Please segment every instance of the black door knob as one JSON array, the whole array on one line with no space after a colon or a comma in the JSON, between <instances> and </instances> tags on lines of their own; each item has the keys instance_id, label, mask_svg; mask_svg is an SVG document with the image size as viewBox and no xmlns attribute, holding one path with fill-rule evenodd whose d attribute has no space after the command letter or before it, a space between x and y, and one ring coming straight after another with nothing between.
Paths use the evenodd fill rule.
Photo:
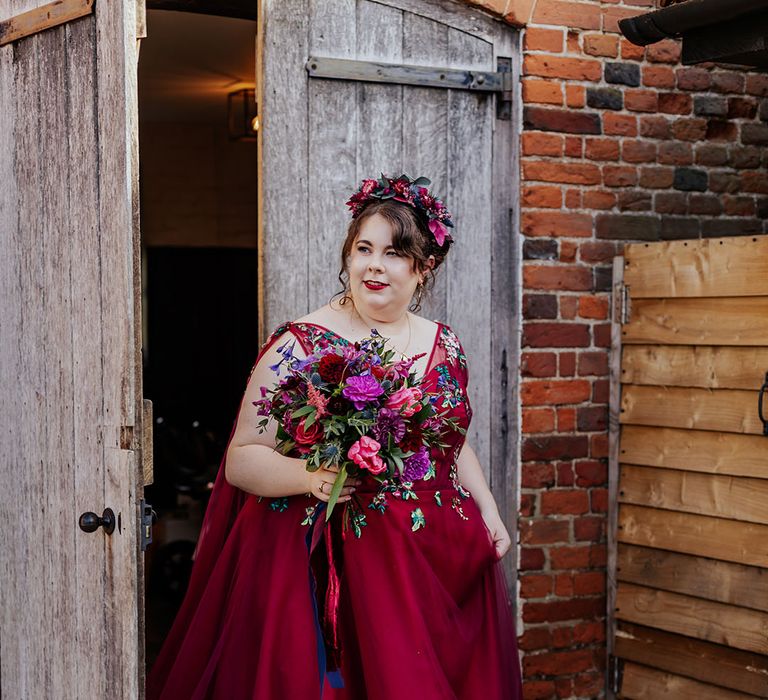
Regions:
<instances>
[{"instance_id":1,"label":"black door knob","mask_svg":"<svg viewBox=\"0 0 768 700\"><path fill-rule=\"evenodd\" d=\"M86 512L81 515L78 522L80 529L89 533L95 532L99 527L103 527L106 534L110 535L114 532L115 526L115 518L114 513L111 508L106 508L100 518L95 512Z\"/></svg>"}]
</instances>

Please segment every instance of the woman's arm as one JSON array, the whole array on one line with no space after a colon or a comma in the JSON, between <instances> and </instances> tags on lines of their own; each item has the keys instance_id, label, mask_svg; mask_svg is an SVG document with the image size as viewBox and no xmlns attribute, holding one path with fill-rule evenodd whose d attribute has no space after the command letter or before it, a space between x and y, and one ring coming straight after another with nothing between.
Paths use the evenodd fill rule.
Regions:
<instances>
[{"instance_id":1,"label":"woman's arm","mask_svg":"<svg viewBox=\"0 0 768 700\"><path fill-rule=\"evenodd\" d=\"M460 483L470 491L493 537L499 559L504 556L511 546L511 539L501 518L494 498L488 486L478 459L474 451L466 440L457 458L457 470Z\"/></svg>"},{"instance_id":2,"label":"woman's arm","mask_svg":"<svg viewBox=\"0 0 768 700\"><path fill-rule=\"evenodd\" d=\"M292 336L287 332L273 343L264 353L254 369L248 382L234 433L226 454L225 465L225 476L228 482L246 492L267 497L280 497L311 493L316 497L327 502L330 492L330 486L323 487L324 483L332 484L336 477L336 469L321 469L311 473L306 471L306 460L284 456L275 451L277 424L270 418L264 432L259 432L258 424L263 420L252 402L262 398L260 388L264 386L270 388L281 378L287 376L283 365L280 378L269 368L282 358L276 347L281 347L287 340L290 345ZM339 503L349 500L355 480L348 480L347 485L341 492ZM301 359L305 356L297 340L293 349L296 357Z\"/></svg>"}]
</instances>

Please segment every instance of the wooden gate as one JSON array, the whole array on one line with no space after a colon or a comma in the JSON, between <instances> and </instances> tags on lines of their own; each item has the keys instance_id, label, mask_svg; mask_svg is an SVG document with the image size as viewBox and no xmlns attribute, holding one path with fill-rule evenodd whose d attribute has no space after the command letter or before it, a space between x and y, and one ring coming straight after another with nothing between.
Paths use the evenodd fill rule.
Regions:
<instances>
[{"instance_id":1,"label":"wooden gate","mask_svg":"<svg viewBox=\"0 0 768 700\"><path fill-rule=\"evenodd\" d=\"M503 101L511 99L513 80L503 81L498 74L517 75L517 31L457 2L416 0L264 0L260 9L258 99L262 122L260 133L261 333L326 303L338 289L339 252L350 216L344 204L363 177L401 174L426 175L455 216L456 242L424 315L450 323L461 338L470 360L470 393L475 414L469 438L483 464L502 514L513 527L517 446L516 383L519 349L517 299L518 238L515 234L516 107ZM510 88L506 92L482 92L469 87L494 80ZM454 89L432 86L440 77ZM475 72L496 74L471 80Z\"/></svg>"},{"instance_id":2,"label":"wooden gate","mask_svg":"<svg viewBox=\"0 0 768 700\"><path fill-rule=\"evenodd\" d=\"M93 2L64 0L23 15L39 2L1 0L0 54L0 424L0 529L3 538L0 547L0 697L7 698L139 698L137 473L140 460L140 359L138 332L135 208L136 197L135 130L136 19L134 2ZM80 515L89 511L101 516L107 507L114 513L114 531L85 532L78 526Z\"/></svg>"},{"instance_id":3,"label":"wooden gate","mask_svg":"<svg viewBox=\"0 0 768 700\"><path fill-rule=\"evenodd\" d=\"M614 267L614 302L609 539L609 684L618 697L653 700L725 700L768 696L768 438L758 414L758 401L768 370L768 238L762 236L628 245Z\"/></svg>"}]
</instances>

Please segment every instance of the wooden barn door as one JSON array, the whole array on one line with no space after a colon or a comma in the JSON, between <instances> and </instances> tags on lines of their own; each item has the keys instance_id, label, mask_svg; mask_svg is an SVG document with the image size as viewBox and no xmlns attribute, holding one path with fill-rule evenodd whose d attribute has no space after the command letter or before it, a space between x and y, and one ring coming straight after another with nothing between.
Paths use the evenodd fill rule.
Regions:
<instances>
[{"instance_id":1,"label":"wooden barn door","mask_svg":"<svg viewBox=\"0 0 768 700\"><path fill-rule=\"evenodd\" d=\"M0 696L13 700L47 698L139 698L136 484L140 453L138 310L135 306L136 246L134 227L136 24L134 2L57 2L32 15L18 16L34 7L34 3L0 1L0 20L8 20L0 45L0 430L0 573ZM114 514L114 532L107 534L105 525L88 533L79 526L81 515L90 511L100 518L107 507Z\"/></svg>"},{"instance_id":2,"label":"wooden barn door","mask_svg":"<svg viewBox=\"0 0 768 700\"><path fill-rule=\"evenodd\" d=\"M461 337L470 360L470 394L475 413L470 438L483 464L503 514L514 528L516 431L515 396L518 352L517 243L514 228L516 105L511 104L517 57L517 35L511 28L459 3L410 0L263 0L260 18L259 106L262 117L261 144L262 335L283 320L295 318L323 304L339 289L340 248L350 218L345 202L364 177L378 177L380 173L426 175L454 215L456 244L438 278L432 301L421 310L426 317L447 321ZM495 82L497 91L474 90Z\"/></svg>"},{"instance_id":3,"label":"wooden barn door","mask_svg":"<svg viewBox=\"0 0 768 700\"><path fill-rule=\"evenodd\" d=\"M756 237L629 245L615 267L615 301L611 487L615 499L611 513L609 572L609 650L614 655L610 681L618 697L654 700L727 700L768 696L768 432L759 416L759 401L768 370L768 237Z\"/></svg>"}]
</instances>

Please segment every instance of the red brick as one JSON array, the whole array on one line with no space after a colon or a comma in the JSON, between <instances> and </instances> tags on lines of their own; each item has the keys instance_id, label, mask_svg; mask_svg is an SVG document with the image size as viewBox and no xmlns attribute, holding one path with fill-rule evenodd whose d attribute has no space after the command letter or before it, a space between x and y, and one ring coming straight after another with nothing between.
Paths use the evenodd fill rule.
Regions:
<instances>
[{"instance_id":1,"label":"red brick","mask_svg":"<svg viewBox=\"0 0 768 700\"><path fill-rule=\"evenodd\" d=\"M657 147L655 143L647 141L635 140L624 140L622 144L622 158L625 162L634 163L653 162L656 158L656 151Z\"/></svg>"},{"instance_id":2,"label":"red brick","mask_svg":"<svg viewBox=\"0 0 768 700\"><path fill-rule=\"evenodd\" d=\"M674 179L674 169L662 167L648 167L641 169L639 182L640 186L653 189L665 189L672 186Z\"/></svg>"},{"instance_id":3,"label":"red brick","mask_svg":"<svg viewBox=\"0 0 768 700\"><path fill-rule=\"evenodd\" d=\"M522 354L521 361L521 375L524 377L553 377L556 373L557 358L556 354L551 352L539 353L534 353L528 352Z\"/></svg>"},{"instance_id":4,"label":"red brick","mask_svg":"<svg viewBox=\"0 0 768 700\"><path fill-rule=\"evenodd\" d=\"M579 38L580 34L577 30L569 29L566 36L566 51L571 54L577 54L581 53L581 48L579 42Z\"/></svg>"},{"instance_id":5,"label":"red brick","mask_svg":"<svg viewBox=\"0 0 768 700\"><path fill-rule=\"evenodd\" d=\"M603 167L603 185L610 187L623 187L632 186L637 183L638 175L636 168L627 166L617 166L607 165Z\"/></svg>"},{"instance_id":6,"label":"red brick","mask_svg":"<svg viewBox=\"0 0 768 700\"><path fill-rule=\"evenodd\" d=\"M520 500L519 513L521 517L530 517L534 515L535 507L535 494L527 493L521 493Z\"/></svg>"},{"instance_id":7,"label":"red brick","mask_svg":"<svg viewBox=\"0 0 768 700\"><path fill-rule=\"evenodd\" d=\"M569 524L569 520L565 519L560 520L552 518L529 520L525 519L520 521L520 540L521 544L528 545L566 543L570 540Z\"/></svg>"},{"instance_id":8,"label":"red brick","mask_svg":"<svg viewBox=\"0 0 768 700\"><path fill-rule=\"evenodd\" d=\"M745 89L746 93L762 97L768 97L768 75L755 73L748 73L746 76L746 84Z\"/></svg>"},{"instance_id":9,"label":"red brick","mask_svg":"<svg viewBox=\"0 0 768 700\"><path fill-rule=\"evenodd\" d=\"M563 601L537 602L525 602L523 608L523 619L525 623L550 622L579 619L589 619L604 615L605 599L597 596L596 598L580 598Z\"/></svg>"},{"instance_id":10,"label":"red brick","mask_svg":"<svg viewBox=\"0 0 768 700\"><path fill-rule=\"evenodd\" d=\"M606 376L608 373L608 356L607 352L594 351L590 352L583 352L579 354L578 367L578 372L579 376ZM606 302L606 313L607 311L607 300L603 300Z\"/></svg>"},{"instance_id":11,"label":"red brick","mask_svg":"<svg viewBox=\"0 0 768 700\"><path fill-rule=\"evenodd\" d=\"M530 27L526 27L524 37L524 50L529 51L535 51L562 52L563 48L563 31L559 30Z\"/></svg>"},{"instance_id":12,"label":"red brick","mask_svg":"<svg viewBox=\"0 0 768 700\"><path fill-rule=\"evenodd\" d=\"M523 286L528 289L582 291L591 289L592 284L592 271L584 266L570 265L538 265L526 263L523 270Z\"/></svg>"},{"instance_id":13,"label":"red brick","mask_svg":"<svg viewBox=\"0 0 768 700\"><path fill-rule=\"evenodd\" d=\"M543 549L537 548L521 547L520 554L520 561L519 566L520 570L538 570L542 569L545 563L545 555Z\"/></svg>"},{"instance_id":14,"label":"red brick","mask_svg":"<svg viewBox=\"0 0 768 700\"><path fill-rule=\"evenodd\" d=\"M563 104L563 95L562 84L558 82L532 79L524 79L522 82L522 95L524 103L531 103L561 105Z\"/></svg>"},{"instance_id":15,"label":"red brick","mask_svg":"<svg viewBox=\"0 0 768 700\"><path fill-rule=\"evenodd\" d=\"M581 108L585 106L586 92L585 87L580 85L566 84L565 89L565 104L571 108Z\"/></svg>"},{"instance_id":16,"label":"red brick","mask_svg":"<svg viewBox=\"0 0 768 700\"><path fill-rule=\"evenodd\" d=\"M608 493L607 489L592 489L590 496L591 511L594 513L607 512L608 502Z\"/></svg>"},{"instance_id":17,"label":"red brick","mask_svg":"<svg viewBox=\"0 0 768 700\"><path fill-rule=\"evenodd\" d=\"M602 406L584 406L577 409L577 427L580 432L592 432L603 431L607 429L608 419L608 412L606 407Z\"/></svg>"},{"instance_id":18,"label":"red brick","mask_svg":"<svg viewBox=\"0 0 768 700\"><path fill-rule=\"evenodd\" d=\"M608 380L594 380L593 386L592 399L593 403L608 403L609 393L609 384Z\"/></svg>"},{"instance_id":19,"label":"red brick","mask_svg":"<svg viewBox=\"0 0 768 700\"><path fill-rule=\"evenodd\" d=\"M676 141L659 144L658 157L658 164L681 165L690 165L693 161L693 149L691 145L687 143L681 143Z\"/></svg>"},{"instance_id":20,"label":"red brick","mask_svg":"<svg viewBox=\"0 0 768 700\"><path fill-rule=\"evenodd\" d=\"M755 100L746 98L733 97L728 99L728 119L739 118L753 119L757 112L757 103Z\"/></svg>"},{"instance_id":21,"label":"red brick","mask_svg":"<svg viewBox=\"0 0 768 700\"><path fill-rule=\"evenodd\" d=\"M638 8L633 8L605 7L603 2L603 32L619 34L618 22L622 19L637 16L638 12Z\"/></svg>"},{"instance_id":22,"label":"red brick","mask_svg":"<svg viewBox=\"0 0 768 700\"><path fill-rule=\"evenodd\" d=\"M582 243L580 247L580 259L585 262L590 263L595 263L612 261L617 252L615 243L608 241L592 241Z\"/></svg>"},{"instance_id":23,"label":"red brick","mask_svg":"<svg viewBox=\"0 0 768 700\"><path fill-rule=\"evenodd\" d=\"M605 523L605 518L601 516L586 516L574 519L574 537L576 541L585 541L596 542L602 540Z\"/></svg>"},{"instance_id":24,"label":"red brick","mask_svg":"<svg viewBox=\"0 0 768 700\"><path fill-rule=\"evenodd\" d=\"M654 203L654 209L657 213L668 214L687 214L687 194L680 192L660 192L655 194Z\"/></svg>"},{"instance_id":25,"label":"red brick","mask_svg":"<svg viewBox=\"0 0 768 700\"><path fill-rule=\"evenodd\" d=\"M616 196L612 193L600 190L591 190L583 193L583 203L585 208L604 210L612 208L616 202Z\"/></svg>"},{"instance_id":26,"label":"red brick","mask_svg":"<svg viewBox=\"0 0 768 700\"><path fill-rule=\"evenodd\" d=\"M518 641L519 648L523 650L544 649L551 646L551 633L549 629L545 627L528 627ZM526 697L528 697L527 692L526 686ZM542 697L549 697L547 696L539 696Z\"/></svg>"},{"instance_id":27,"label":"red brick","mask_svg":"<svg viewBox=\"0 0 768 700\"><path fill-rule=\"evenodd\" d=\"M566 491L552 490L541 493L541 514L583 514L589 512L589 502L588 493L583 490Z\"/></svg>"},{"instance_id":28,"label":"red brick","mask_svg":"<svg viewBox=\"0 0 768 700\"><path fill-rule=\"evenodd\" d=\"M576 189L567 189L565 197L565 206L571 209L581 208L582 194L580 190Z\"/></svg>"},{"instance_id":29,"label":"red brick","mask_svg":"<svg viewBox=\"0 0 768 700\"><path fill-rule=\"evenodd\" d=\"M684 115L691 113L692 107L692 99L690 95L672 92L666 92L664 93L659 93L658 100L658 111L663 113Z\"/></svg>"},{"instance_id":30,"label":"red brick","mask_svg":"<svg viewBox=\"0 0 768 700\"><path fill-rule=\"evenodd\" d=\"M578 247L576 242L572 241L562 241L560 247L560 253L559 260L562 262L574 262L576 259L576 254Z\"/></svg>"},{"instance_id":31,"label":"red brick","mask_svg":"<svg viewBox=\"0 0 768 700\"><path fill-rule=\"evenodd\" d=\"M553 547L550 550L550 563L552 569L569 569L594 567L598 566L603 562L605 550L604 545L597 545L592 544L588 545ZM581 493L587 494L583 490Z\"/></svg>"},{"instance_id":32,"label":"red brick","mask_svg":"<svg viewBox=\"0 0 768 700\"><path fill-rule=\"evenodd\" d=\"M578 697L595 698L601 695L604 689L605 683L605 679L603 673L598 671L598 672L579 674L572 679L574 695Z\"/></svg>"},{"instance_id":33,"label":"red brick","mask_svg":"<svg viewBox=\"0 0 768 700\"><path fill-rule=\"evenodd\" d=\"M555 186L541 186L527 185L522 188L522 196L521 198L523 206L547 208L560 208L562 205L562 193L560 188Z\"/></svg>"},{"instance_id":34,"label":"red brick","mask_svg":"<svg viewBox=\"0 0 768 700\"><path fill-rule=\"evenodd\" d=\"M590 456L594 458L606 458L609 454L608 434L599 434L590 436Z\"/></svg>"},{"instance_id":35,"label":"red brick","mask_svg":"<svg viewBox=\"0 0 768 700\"><path fill-rule=\"evenodd\" d=\"M570 323L543 322L525 324L523 330L523 347L588 347L590 343L590 328L587 324ZM608 324L608 336L610 340L610 324Z\"/></svg>"},{"instance_id":36,"label":"red brick","mask_svg":"<svg viewBox=\"0 0 768 700\"><path fill-rule=\"evenodd\" d=\"M735 123L723 120L711 119L707 122L706 138L710 141L735 141L737 136L737 126Z\"/></svg>"},{"instance_id":37,"label":"red brick","mask_svg":"<svg viewBox=\"0 0 768 700\"><path fill-rule=\"evenodd\" d=\"M523 71L524 75L534 75L544 77L596 82L601 79L602 69L601 62L597 60L530 54L524 57Z\"/></svg>"},{"instance_id":38,"label":"red brick","mask_svg":"<svg viewBox=\"0 0 768 700\"><path fill-rule=\"evenodd\" d=\"M659 116L640 117L640 135L645 137L657 139L669 139L671 135L671 126L670 122L667 118Z\"/></svg>"},{"instance_id":39,"label":"red brick","mask_svg":"<svg viewBox=\"0 0 768 700\"><path fill-rule=\"evenodd\" d=\"M573 573L560 573L555 576L554 583L554 594L560 597L572 597L574 592L573 577ZM570 646L572 638L572 633L570 629L564 628L559 628L553 631L552 646L557 647Z\"/></svg>"},{"instance_id":40,"label":"red brick","mask_svg":"<svg viewBox=\"0 0 768 700\"><path fill-rule=\"evenodd\" d=\"M698 118L690 119L679 119L672 122L671 131L674 138L684 141L697 141L706 138L708 124L707 120Z\"/></svg>"},{"instance_id":41,"label":"red brick","mask_svg":"<svg viewBox=\"0 0 768 700\"><path fill-rule=\"evenodd\" d=\"M573 646L573 634L570 626L562 626L553 628L551 638L551 645L553 649L559 649ZM567 595L558 591L573 589L572 574L560 574L555 577L555 587L556 595ZM570 697L570 695L566 696L560 694L559 697ZM557 679L559 683L566 679Z\"/></svg>"},{"instance_id":42,"label":"red brick","mask_svg":"<svg viewBox=\"0 0 768 700\"><path fill-rule=\"evenodd\" d=\"M761 171L747 171L740 173L741 189L745 192L760 194L768 194L768 174Z\"/></svg>"},{"instance_id":43,"label":"red brick","mask_svg":"<svg viewBox=\"0 0 768 700\"><path fill-rule=\"evenodd\" d=\"M603 595L605 592L605 572L581 572L574 574L574 587L576 595Z\"/></svg>"},{"instance_id":44,"label":"red brick","mask_svg":"<svg viewBox=\"0 0 768 700\"><path fill-rule=\"evenodd\" d=\"M649 87L664 88L675 88L675 75L672 69L665 66L645 66L642 70L642 84Z\"/></svg>"},{"instance_id":45,"label":"red brick","mask_svg":"<svg viewBox=\"0 0 768 700\"><path fill-rule=\"evenodd\" d=\"M522 432L528 434L553 432L555 424L555 413L550 409L523 409L522 414ZM523 483L524 486L533 487L532 485Z\"/></svg>"},{"instance_id":46,"label":"red brick","mask_svg":"<svg viewBox=\"0 0 768 700\"><path fill-rule=\"evenodd\" d=\"M537 24L571 27L586 29L601 29L601 12L600 7L581 3L558 0L539 0L536 4L532 20Z\"/></svg>"},{"instance_id":47,"label":"red brick","mask_svg":"<svg viewBox=\"0 0 768 700\"><path fill-rule=\"evenodd\" d=\"M565 140L565 155L569 157L580 158L583 156L583 138L574 136L567 136Z\"/></svg>"},{"instance_id":48,"label":"red brick","mask_svg":"<svg viewBox=\"0 0 768 700\"><path fill-rule=\"evenodd\" d=\"M656 112L658 107L658 98L656 92L648 90L638 90L627 89L624 94L624 100L625 108L630 111L647 112Z\"/></svg>"},{"instance_id":49,"label":"red brick","mask_svg":"<svg viewBox=\"0 0 768 700\"><path fill-rule=\"evenodd\" d=\"M755 205L755 201L750 197L735 197L727 195L723 197L724 211L727 216L754 216L756 210Z\"/></svg>"},{"instance_id":50,"label":"red brick","mask_svg":"<svg viewBox=\"0 0 768 700\"><path fill-rule=\"evenodd\" d=\"M522 214L521 224L524 235L533 236L591 237L592 233L592 217L587 214L545 211L527 211Z\"/></svg>"},{"instance_id":51,"label":"red brick","mask_svg":"<svg viewBox=\"0 0 768 700\"><path fill-rule=\"evenodd\" d=\"M616 58L618 54L618 37L614 35L602 34L584 34L583 47L584 53L590 55Z\"/></svg>"},{"instance_id":52,"label":"red brick","mask_svg":"<svg viewBox=\"0 0 768 700\"><path fill-rule=\"evenodd\" d=\"M573 697L573 680L569 677L563 677L555 679L555 683L557 698L564 699Z\"/></svg>"},{"instance_id":53,"label":"red brick","mask_svg":"<svg viewBox=\"0 0 768 700\"><path fill-rule=\"evenodd\" d=\"M559 303L560 318L566 320L571 320L576 318L578 307L578 301L576 297L566 296L561 296Z\"/></svg>"},{"instance_id":54,"label":"red brick","mask_svg":"<svg viewBox=\"0 0 768 700\"><path fill-rule=\"evenodd\" d=\"M586 296L579 297L579 316L583 318L588 318L600 320L605 320L608 315L609 302L606 297ZM582 359L584 355L580 355L579 363L580 371L584 360ZM604 357L604 353L597 353L600 357Z\"/></svg>"},{"instance_id":55,"label":"red brick","mask_svg":"<svg viewBox=\"0 0 768 700\"><path fill-rule=\"evenodd\" d=\"M599 620L594 622L581 622L572 627L573 637L573 641L576 643L586 644L590 643L601 642L605 640L605 624Z\"/></svg>"},{"instance_id":56,"label":"red brick","mask_svg":"<svg viewBox=\"0 0 768 700\"><path fill-rule=\"evenodd\" d=\"M558 359L559 371L559 376L564 377L571 377L575 375L576 356L576 352L561 352Z\"/></svg>"},{"instance_id":57,"label":"red brick","mask_svg":"<svg viewBox=\"0 0 768 700\"><path fill-rule=\"evenodd\" d=\"M601 180L600 169L595 164L530 161L523 161L523 170L525 181L539 181L570 184L592 185L599 184Z\"/></svg>"},{"instance_id":58,"label":"red brick","mask_svg":"<svg viewBox=\"0 0 768 700\"><path fill-rule=\"evenodd\" d=\"M621 59L630 60L642 61L645 56L645 47L636 45L622 38L620 43L621 49Z\"/></svg>"},{"instance_id":59,"label":"red brick","mask_svg":"<svg viewBox=\"0 0 768 700\"><path fill-rule=\"evenodd\" d=\"M551 575L535 574L520 576L520 596L527 599L534 598L543 598L550 594L552 590L553 584Z\"/></svg>"},{"instance_id":60,"label":"red brick","mask_svg":"<svg viewBox=\"0 0 768 700\"><path fill-rule=\"evenodd\" d=\"M576 408L567 408L557 407L557 431L562 433L573 432L576 426ZM568 480L563 480L560 473L558 475L558 485L573 485L573 475L570 463L569 462L568 467L571 478Z\"/></svg>"},{"instance_id":61,"label":"red brick","mask_svg":"<svg viewBox=\"0 0 768 700\"><path fill-rule=\"evenodd\" d=\"M561 487L572 486L575 482L573 476L573 464L570 462L560 462L557 466L557 485ZM558 408L558 414L561 414L571 416L576 416L576 411L572 407L561 411ZM562 431L567 430L567 427L557 428ZM560 421L560 415L557 416L558 422ZM567 419L562 422L565 423Z\"/></svg>"},{"instance_id":62,"label":"red brick","mask_svg":"<svg viewBox=\"0 0 768 700\"><path fill-rule=\"evenodd\" d=\"M586 457L588 450L588 441L585 435L561 435L556 436L525 437L522 443L521 456L523 461L557 459L570 459ZM594 500L592 506L592 511L595 512Z\"/></svg>"},{"instance_id":63,"label":"red brick","mask_svg":"<svg viewBox=\"0 0 768 700\"><path fill-rule=\"evenodd\" d=\"M556 698L556 686L553 680L523 680L523 693L525 700L552 700Z\"/></svg>"},{"instance_id":64,"label":"red brick","mask_svg":"<svg viewBox=\"0 0 768 700\"><path fill-rule=\"evenodd\" d=\"M585 138L585 154L587 159L601 161L616 161L619 157L619 143L616 139L598 138Z\"/></svg>"},{"instance_id":65,"label":"red brick","mask_svg":"<svg viewBox=\"0 0 768 700\"><path fill-rule=\"evenodd\" d=\"M564 139L561 135L526 132L522 134L522 149L524 155L559 156L563 154Z\"/></svg>"},{"instance_id":66,"label":"red brick","mask_svg":"<svg viewBox=\"0 0 768 700\"><path fill-rule=\"evenodd\" d=\"M604 462L597 460L586 460L575 463L576 483L579 486L605 486L607 482L607 466Z\"/></svg>"},{"instance_id":67,"label":"red brick","mask_svg":"<svg viewBox=\"0 0 768 700\"><path fill-rule=\"evenodd\" d=\"M611 324L606 324L594 325L594 331L595 347L610 347L611 343Z\"/></svg>"},{"instance_id":68,"label":"red brick","mask_svg":"<svg viewBox=\"0 0 768 700\"><path fill-rule=\"evenodd\" d=\"M745 77L743 73L727 71L714 71L711 76L712 82L712 90L716 92L725 93L732 93L736 94L743 93L745 88Z\"/></svg>"},{"instance_id":69,"label":"red brick","mask_svg":"<svg viewBox=\"0 0 768 700\"><path fill-rule=\"evenodd\" d=\"M606 134L630 136L637 136L637 119L635 116L610 113L603 114L603 132Z\"/></svg>"},{"instance_id":70,"label":"red brick","mask_svg":"<svg viewBox=\"0 0 768 700\"><path fill-rule=\"evenodd\" d=\"M681 42L670 39L646 46L646 60L653 63L664 63L675 64L679 62L681 51Z\"/></svg>"},{"instance_id":71,"label":"red brick","mask_svg":"<svg viewBox=\"0 0 768 700\"><path fill-rule=\"evenodd\" d=\"M523 406L536 406L580 403L589 399L591 386L587 380L526 380L521 387L521 402Z\"/></svg>"},{"instance_id":72,"label":"red brick","mask_svg":"<svg viewBox=\"0 0 768 700\"><path fill-rule=\"evenodd\" d=\"M677 77L677 86L679 90L698 91L705 91L709 89L711 81L709 71L699 68L679 68L676 73Z\"/></svg>"}]
</instances>

